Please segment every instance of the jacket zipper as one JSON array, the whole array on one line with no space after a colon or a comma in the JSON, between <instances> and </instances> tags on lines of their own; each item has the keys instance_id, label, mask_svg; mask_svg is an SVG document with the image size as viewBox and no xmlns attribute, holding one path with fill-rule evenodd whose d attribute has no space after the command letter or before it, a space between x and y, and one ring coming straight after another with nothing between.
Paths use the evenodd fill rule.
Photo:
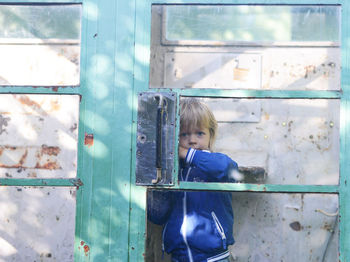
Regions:
<instances>
[{"instance_id":1,"label":"jacket zipper","mask_svg":"<svg viewBox=\"0 0 350 262\"><path fill-rule=\"evenodd\" d=\"M226 240L226 236L223 228L215 213L212 210L211 214L215 223L217 229L222 239L223 245L223 247L226 251L227 245Z\"/></svg>"},{"instance_id":2,"label":"jacket zipper","mask_svg":"<svg viewBox=\"0 0 350 262\"><path fill-rule=\"evenodd\" d=\"M186 217L187 211L187 193L185 190L183 200L183 223L181 228L181 232L183 237L184 242L186 246L189 259L190 262L193 262L193 258L192 253L187 241L187 237L186 233L187 229L187 215ZM187 181L189 174L191 170L191 167L190 167L187 172L185 179L185 181Z\"/></svg>"},{"instance_id":3,"label":"jacket zipper","mask_svg":"<svg viewBox=\"0 0 350 262\"><path fill-rule=\"evenodd\" d=\"M165 232L168 225L168 223L166 223L163 229L162 236L162 261L164 258L164 254L165 250L164 241Z\"/></svg>"}]
</instances>

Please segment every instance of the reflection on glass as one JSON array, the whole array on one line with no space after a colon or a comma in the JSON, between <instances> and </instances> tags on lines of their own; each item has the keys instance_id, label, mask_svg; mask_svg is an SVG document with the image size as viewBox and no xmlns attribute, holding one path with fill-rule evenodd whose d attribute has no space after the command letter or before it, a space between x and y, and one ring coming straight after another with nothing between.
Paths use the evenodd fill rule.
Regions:
<instances>
[{"instance_id":1,"label":"reflection on glass","mask_svg":"<svg viewBox=\"0 0 350 262\"><path fill-rule=\"evenodd\" d=\"M171 255L165 252L165 257L162 253L162 247L167 251L174 253L177 247L182 247L183 255L187 257L193 246L197 244L195 253L209 249L204 245L217 237L218 243L222 243L221 227L215 225L221 224L227 240L234 237L235 243L227 247L229 254L237 262L255 261L337 261L338 257L338 194L292 194L274 193L270 194L262 193L229 193L232 197L232 206L234 213L233 236L227 230L227 225L223 225L227 219L218 215L214 216L217 206L221 204L217 202L205 202L206 198L199 199L198 203L193 200L191 194L201 193L203 197L210 192L192 192L186 191L170 192L156 190L148 192L148 213L147 232L146 261L171 261ZM162 216L162 221L152 220L155 212ZM164 206L170 207L165 213ZM213 192L210 194L217 194L220 192ZM215 237L211 239L211 232ZM170 246L174 248L171 252ZM181 212L176 211L181 208Z\"/></svg>"},{"instance_id":2,"label":"reflection on glass","mask_svg":"<svg viewBox=\"0 0 350 262\"><path fill-rule=\"evenodd\" d=\"M209 5L174 5L172 6L166 6L166 39L171 41L174 40L204 40L227 41L242 41L246 42L267 41L332 41L339 42L339 36L340 6L325 5L319 6L315 6L311 5L307 6L267 5Z\"/></svg>"},{"instance_id":3,"label":"reflection on glass","mask_svg":"<svg viewBox=\"0 0 350 262\"><path fill-rule=\"evenodd\" d=\"M48 39L52 38L57 39L73 39L80 40L81 5L0 5L0 38L31 38Z\"/></svg>"},{"instance_id":4,"label":"reflection on glass","mask_svg":"<svg viewBox=\"0 0 350 262\"><path fill-rule=\"evenodd\" d=\"M340 148L339 131L339 119L340 101L333 99L246 99L221 98L197 98L209 107L218 123L217 136L216 142L209 148L213 152L221 152L239 164L238 172L232 172L235 182L278 184L325 185L337 185L339 181L339 152ZM198 159L191 160L191 151L186 157L185 163L198 169L200 161L200 155L197 149ZM209 181L204 179L191 179L191 181ZM183 176L179 180L185 180Z\"/></svg>"}]
</instances>

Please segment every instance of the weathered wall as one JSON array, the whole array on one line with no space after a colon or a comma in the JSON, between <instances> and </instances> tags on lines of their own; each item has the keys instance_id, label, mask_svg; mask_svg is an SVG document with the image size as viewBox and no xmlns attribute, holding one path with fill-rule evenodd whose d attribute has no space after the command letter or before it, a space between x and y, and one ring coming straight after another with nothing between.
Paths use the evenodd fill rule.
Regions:
<instances>
[{"instance_id":1,"label":"weathered wall","mask_svg":"<svg viewBox=\"0 0 350 262\"><path fill-rule=\"evenodd\" d=\"M75 226L76 188L42 187L34 187L12 186L10 187L0 187L0 262L15 261L74 261L74 234Z\"/></svg>"},{"instance_id":2,"label":"weathered wall","mask_svg":"<svg viewBox=\"0 0 350 262\"><path fill-rule=\"evenodd\" d=\"M77 166L77 148L79 113L79 96L75 95L3 95L0 96L0 169L0 177L7 178L75 178Z\"/></svg>"},{"instance_id":3,"label":"weathered wall","mask_svg":"<svg viewBox=\"0 0 350 262\"><path fill-rule=\"evenodd\" d=\"M79 113L79 96L73 95L23 95L1 94L0 99L0 177L10 179L26 179L41 178L45 179L60 178L76 178L77 170L77 148ZM74 261L74 248L76 201L76 189L72 187L50 187L0 186L0 261Z\"/></svg>"},{"instance_id":4,"label":"weathered wall","mask_svg":"<svg viewBox=\"0 0 350 262\"><path fill-rule=\"evenodd\" d=\"M216 102L213 98L210 105L219 120L221 115L231 109L240 116L228 116L227 122L219 121L219 131L215 150L226 153L238 162L242 166L256 166L263 167L268 174L265 184L329 185L337 185L339 181L339 155L340 147L339 130L340 100L314 99L245 99L241 100L231 99L223 103L221 98ZM250 121L252 109L259 112L254 114L255 119Z\"/></svg>"}]
</instances>

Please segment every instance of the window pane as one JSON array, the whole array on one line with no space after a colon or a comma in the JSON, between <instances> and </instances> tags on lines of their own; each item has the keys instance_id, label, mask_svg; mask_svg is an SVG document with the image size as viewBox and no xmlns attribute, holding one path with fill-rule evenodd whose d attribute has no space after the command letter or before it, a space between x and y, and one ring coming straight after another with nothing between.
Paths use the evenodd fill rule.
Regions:
<instances>
[{"instance_id":1,"label":"window pane","mask_svg":"<svg viewBox=\"0 0 350 262\"><path fill-rule=\"evenodd\" d=\"M0 66L0 85L33 86L74 86L79 85L80 75L80 46L81 24L81 5L67 5L60 4L58 5L0 5L0 55L1 59Z\"/></svg>"},{"instance_id":2,"label":"window pane","mask_svg":"<svg viewBox=\"0 0 350 262\"><path fill-rule=\"evenodd\" d=\"M18 179L31 178L66 178L64 179L76 178L77 174L78 129L79 117L79 95L24 95L0 94L0 178L14 178Z\"/></svg>"},{"instance_id":3,"label":"window pane","mask_svg":"<svg viewBox=\"0 0 350 262\"><path fill-rule=\"evenodd\" d=\"M262 41L266 42L279 41L339 41L339 30L340 6L297 6L277 5L273 6L261 5L237 5L233 6L223 5L175 5L173 6L166 6L166 39L171 41L176 40L209 40L220 41L257 42Z\"/></svg>"},{"instance_id":4,"label":"window pane","mask_svg":"<svg viewBox=\"0 0 350 262\"><path fill-rule=\"evenodd\" d=\"M78 190L73 187L46 187L10 186L0 186L0 193L1 212L0 221L1 242L0 251L0 261L62 261L69 262L74 261L74 251L76 207L76 194Z\"/></svg>"},{"instance_id":5,"label":"window pane","mask_svg":"<svg viewBox=\"0 0 350 262\"><path fill-rule=\"evenodd\" d=\"M234 244L227 247L235 261L239 262L254 261L337 261L338 257L338 194L305 194L267 193L237 192L232 193L203 191L199 192L180 191L174 192L149 191L148 196L148 214L146 250L146 261L160 261L164 255L164 262L172 261L169 254L162 255L162 237L165 250L169 250L169 247L177 247L186 240L192 252L196 254L195 246L203 237L208 244L211 229L215 236L216 232L215 221L225 224L223 231L227 234L228 219L220 215L220 203L210 201L211 194L230 194L232 198L232 206L234 217L233 230ZM163 213L164 207L168 204L165 199L177 200L177 195L181 199L170 209L168 213ZM202 202L195 202L195 194L200 194ZM185 206L187 211L176 212L178 208ZM217 213L217 219L213 219L212 212ZM164 214L164 220L155 220L163 215ZM181 200L186 194L186 202ZM208 248L201 251L203 253L210 249ZM225 239L231 239L228 234ZM202 248L203 244L196 248ZM162 199L166 194L167 198ZM205 221L210 221L206 225ZM179 237L175 238L176 233Z\"/></svg>"},{"instance_id":6,"label":"window pane","mask_svg":"<svg viewBox=\"0 0 350 262\"><path fill-rule=\"evenodd\" d=\"M81 9L79 5L0 5L0 38L25 38L48 39L52 38L55 39L71 39L80 40L80 31Z\"/></svg>"},{"instance_id":7,"label":"window pane","mask_svg":"<svg viewBox=\"0 0 350 262\"><path fill-rule=\"evenodd\" d=\"M152 5L152 14L150 73L150 88L186 88L237 89L288 90L340 90L341 76L341 50L339 45L340 11L340 6L233 6L223 5L217 6L207 5L203 6L177 5ZM225 18L235 19L235 16L221 16L221 11L225 14L246 8L249 12L245 15L241 14L242 19L252 16L252 22L259 17L255 12L250 13L250 9L255 10L261 8L267 18L271 19L276 15L281 15L283 10L290 10L291 29L281 28L279 32L266 33L278 29L283 23L277 20L278 25L272 26L267 22L254 22L253 30L247 26L248 22L231 24L223 22ZM242 35L251 34L251 40L247 40L241 37L229 39L223 36L230 31L243 31ZM198 22L196 16L203 17L203 23L214 20L212 26L199 24L198 28L193 25ZM175 35L178 29L177 36L172 40L166 39L166 33ZM165 25L165 19L170 15L174 21ZM280 38L289 30L289 37L284 39ZM197 10L198 16L192 15L192 10ZM182 11L178 16L170 14ZM266 38L258 38L261 33ZM189 31L192 38L187 37ZM203 33L208 35L200 38ZM324 14L324 21L320 18ZM217 33L208 33L210 30ZM315 25L317 19L319 26ZM277 12L281 7L281 13ZM169 14L165 16L167 9Z\"/></svg>"},{"instance_id":8,"label":"window pane","mask_svg":"<svg viewBox=\"0 0 350 262\"><path fill-rule=\"evenodd\" d=\"M207 105L218 122L217 137L209 151L223 153L238 163L240 173L233 178L239 182L274 184L325 185L337 185L339 181L339 154L340 150L339 125L340 101L335 99L249 99L213 98L202 98L196 99ZM198 166L205 157L196 153L185 158L187 164ZM193 144L186 147L199 148L192 140ZM228 182L223 180L217 181L203 181L205 182ZM212 169L203 164L203 169ZM202 175L195 173L194 178ZM182 175L179 180L186 180ZM192 178L187 181L198 181ZM182 124L181 129L185 126L186 131L186 124ZM180 145L181 143L181 130L180 132ZM215 160L213 154L210 158ZM186 166L182 169L186 172Z\"/></svg>"}]
</instances>

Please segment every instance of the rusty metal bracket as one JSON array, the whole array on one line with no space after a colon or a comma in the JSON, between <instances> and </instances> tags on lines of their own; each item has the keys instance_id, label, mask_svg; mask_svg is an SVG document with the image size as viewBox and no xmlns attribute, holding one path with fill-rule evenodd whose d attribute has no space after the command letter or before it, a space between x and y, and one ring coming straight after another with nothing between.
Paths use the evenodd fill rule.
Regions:
<instances>
[{"instance_id":1,"label":"rusty metal bracket","mask_svg":"<svg viewBox=\"0 0 350 262\"><path fill-rule=\"evenodd\" d=\"M70 179L70 181L74 186L79 187L84 185L80 178L76 179Z\"/></svg>"}]
</instances>

